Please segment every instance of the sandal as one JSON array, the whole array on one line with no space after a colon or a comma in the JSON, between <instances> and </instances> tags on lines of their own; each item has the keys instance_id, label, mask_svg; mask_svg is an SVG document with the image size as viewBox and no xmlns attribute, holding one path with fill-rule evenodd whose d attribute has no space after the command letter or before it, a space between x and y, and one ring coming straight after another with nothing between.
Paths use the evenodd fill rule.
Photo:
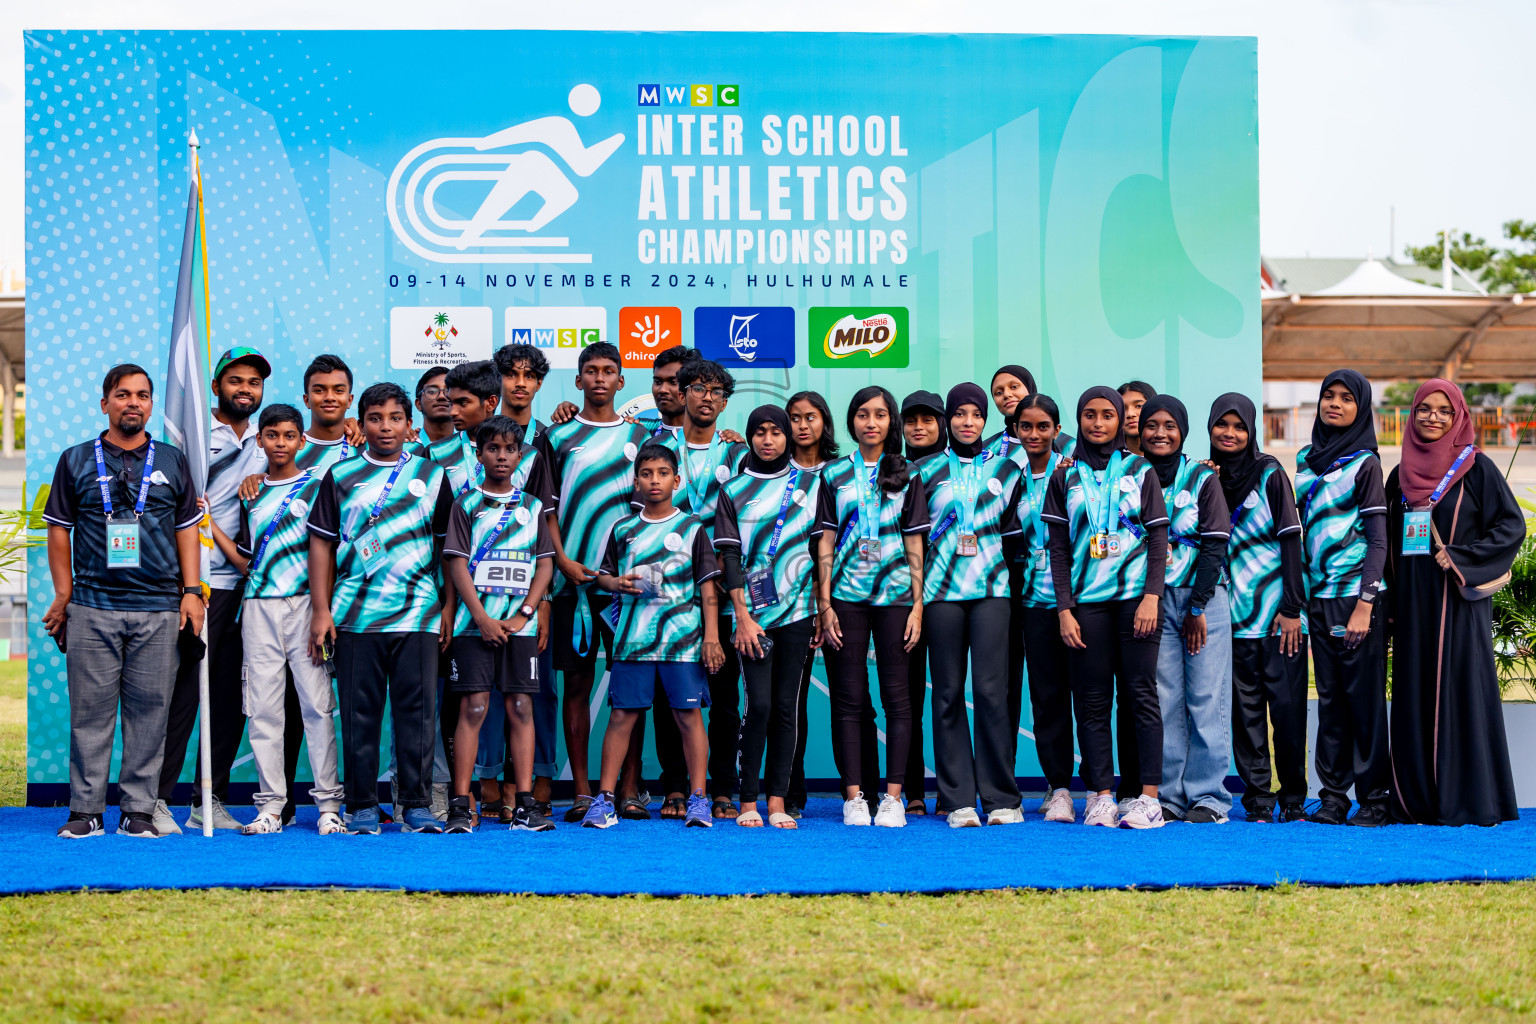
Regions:
<instances>
[{"instance_id":1,"label":"sandal","mask_svg":"<svg viewBox=\"0 0 1536 1024\"><path fill-rule=\"evenodd\" d=\"M564 820L568 823L574 823L582 821L593 802L593 797L586 795L577 795L572 805L564 814Z\"/></svg>"},{"instance_id":2,"label":"sandal","mask_svg":"<svg viewBox=\"0 0 1536 1024\"><path fill-rule=\"evenodd\" d=\"M712 802L711 814L714 819L737 819L740 811L729 798L718 797Z\"/></svg>"},{"instance_id":3,"label":"sandal","mask_svg":"<svg viewBox=\"0 0 1536 1024\"><path fill-rule=\"evenodd\" d=\"M504 802L500 806L497 813L497 819L500 824L509 826L513 823L515 808L511 803Z\"/></svg>"},{"instance_id":4,"label":"sandal","mask_svg":"<svg viewBox=\"0 0 1536 1024\"><path fill-rule=\"evenodd\" d=\"M798 829L798 824L794 818L787 813L781 812L774 812L769 814L768 823L773 827L786 830L794 830Z\"/></svg>"},{"instance_id":5,"label":"sandal","mask_svg":"<svg viewBox=\"0 0 1536 1024\"><path fill-rule=\"evenodd\" d=\"M637 796L633 796L624 799L620 805L619 816L627 820L650 820L650 813L646 804Z\"/></svg>"},{"instance_id":6,"label":"sandal","mask_svg":"<svg viewBox=\"0 0 1536 1024\"><path fill-rule=\"evenodd\" d=\"M684 819L687 813L686 800L681 796L670 796L663 801L658 815L663 819Z\"/></svg>"},{"instance_id":7,"label":"sandal","mask_svg":"<svg viewBox=\"0 0 1536 1024\"><path fill-rule=\"evenodd\" d=\"M479 806L475 815L477 825L484 820L499 821L505 805L499 801L482 801Z\"/></svg>"},{"instance_id":8,"label":"sandal","mask_svg":"<svg viewBox=\"0 0 1536 1024\"><path fill-rule=\"evenodd\" d=\"M923 800L914 798L908 801L906 807L906 814L910 816L925 816L927 813L926 806Z\"/></svg>"},{"instance_id":9,"label":"sandal","mask_svg":"<svg viewBox=\"0 0 1536 1024\"><path fill-rule=\"evenodd\" d=\"M740 812L736 818L736 822L739 826L748 827L759 828L763 827L764 822L759 812L755 808L746 811Z\"/></svg>"}]
</instances>

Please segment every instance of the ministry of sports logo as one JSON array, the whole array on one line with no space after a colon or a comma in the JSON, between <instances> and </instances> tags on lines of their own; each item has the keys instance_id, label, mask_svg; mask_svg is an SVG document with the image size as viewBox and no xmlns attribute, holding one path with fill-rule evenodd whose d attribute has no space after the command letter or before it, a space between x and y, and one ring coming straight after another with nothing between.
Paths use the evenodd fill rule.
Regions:
<instances>
[{"instance_id":1,"label":"ministry of sports logo","mask_svg":"<svg viewBox=\"0 0 1536 1024\"><path fill-rule=\"evenodd\" d=\"M388 216L395 233L412 252L437 263L591 263L592 253L570 251L570 238L541 232L576 203L580 194L565 170L545 150L559 158L577 177L588 178L623 144L625 136L619 132L588 147L575 124L566 116L555 115L529 120L481 138L438 138L416 146L398 163L390 178L386 199ZM580 118L597 112L602 98L595 86L580 83L569 92L568 106ZM485 188L477 208L467 215L447 207L439 189L455 192L468 189ZM512 220L507 215L531 194L541 202L528 216Z\"/></svg>"}]
</instances>

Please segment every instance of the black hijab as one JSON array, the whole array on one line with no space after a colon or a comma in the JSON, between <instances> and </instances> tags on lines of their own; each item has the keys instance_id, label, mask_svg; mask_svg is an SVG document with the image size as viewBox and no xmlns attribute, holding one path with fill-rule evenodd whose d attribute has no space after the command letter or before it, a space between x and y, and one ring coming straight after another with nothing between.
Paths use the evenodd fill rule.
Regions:
<instances>
[{"instance_id":1,"label":"black hijab","mask_svg":"<svg viewBox=\"0 0 1536 1024\"><path fill-rule=\"evenodd\" d=\"M1038 390L1035 380L1029 370L1021 365L1009 364L999 367L994 374L991 381L995 382L997 376L1004 374L1012 375L1024 383L1029 394L1034 395Z\"/></svg>"},{"instance_id":2,"label":"black hijab","mask_svg":"<svg viewBox=\"0 0 1536 1024\"><path fill-rule=\"evenodd\" d=\"M1174 452L1167 456L1154 456L1147 452L1143 443L1143 456L1156 472L1160 483L1164 487L1171 486L1175 480L1182 461L1183 448L1188 438L1188 413L1183 403L1173 395L1159 394L1148 399L1140 411L1139 422L1144 425L1155 412L1164 411L1172 416L1180 432L1180 444ZM1143 437L1146 431L1142 428Z\"/></svg>"},{"instance_id":3,"label":"black hijab","mask_svg":"<svg viewBox=\"0 0 1536 1024\"><path fill-rule=\"evenodd\" d=\"M1264 469L1276 460L1260 451L1257 439L1256 410L1251 400L1241 393L1229 392L1220 396L1213 402L1208 419L1208 430L1212 431L1221 418L1229 413L1234 413L1241 419L1249 434L1248 446L1238 453L1225 453L1211 444L1211 460L1219 468L1219 478L1228 508L1235 512L1256 486Z\"/></svg>"},{"instance_id":4,"label":"black hijab","mask_svg":"<svg viewBox=\"0 0 1536 1024\"><path fill-rule=\"evenodd\" d=\"M1362 450L1378 453L1370 384L1361 374L1351 369L1340 369L1329 374L1320 387L1319 396L1332 384L1342 384L1354 396L1358 410L1354 422L1339 429L1325 424L1319 413L1314 422L1311 445L1305 460L1308 467L1314 474L1323 474L1334 461Z\"/></svg>"},{"instance_id":5,"label":"black hijab","mask_svg":"<svg viewBox=\"0 0 1536 1024\"><path fill-rule=\"evenodd\" d=\"M745 468L760 475L771 476L780 473L789 462L793 449L793 443L788 415L782 408L772 405L762 405L753 410L746 422L746 435L748 442L748 451ZM766 423L771 423L779 428L785 437L785 448L779 457L771 461L766 461L759 457L752 442L753 436L759 427Z\"/></svg>"},{"instance_id":6,"label":"black hijab","mask_svg":"<svg viewBox=\"0 0 1536 1024\"><path fill-rule=\"evenodd\" d=\"M970 382L964 382L951 388L946 398L945 411L945 426L950 448L961 458L973 458L985 447L982 438L984 431L979 432L975 442L967 443L960 441L953 432L950 422L962 405L974 404L980 412L984 423L986 418L988 402L987 396L979 386Z\"/></svg>"},{"instance_id":7,"label":"black hijab","mask_svg":"<svg viewBox=\"0 0 1536 1024\"><path fill-rule=\"evenodd\" d=\"M1074 459L1083 462L1092 470L1102 470L1106 468L1111 457L1125 446L1124 423L1124 404L1121 395L1114 389L1104 386L1096 386L1088 389L1081 395L1077 403L1076 418L1079 435L1074 453ZM1102 445L1093 445L1082 432L1081 417L1086 406L1092 399L1104 399L1113 406L1120 418L1118 430L1110 442Z\"/></svg>"}]
</instances>

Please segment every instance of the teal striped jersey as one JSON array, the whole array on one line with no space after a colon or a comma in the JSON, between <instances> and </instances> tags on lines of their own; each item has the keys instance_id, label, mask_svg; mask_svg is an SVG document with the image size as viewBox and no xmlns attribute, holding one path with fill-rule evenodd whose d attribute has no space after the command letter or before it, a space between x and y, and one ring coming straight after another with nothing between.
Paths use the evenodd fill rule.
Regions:
<instances>
[{"instance_id":1,"label":"teal striped jersey","mask_svg":"<svg viewBox=\"0 0 1536 1024\"><path fill-rule=\"evenodd\" d=\"M384 560L369 577L356 542L365 534L370 514L395 466L395 460L381 461L366 453L333 465L320 484L308 522L310 532L336 542L336 577L331 606L338 630L363 633L437 631L442 601L438 583L437 542L446 532L453 497L441 468L432 462L409 454L373 528L384 549Z\"/></svg>"},{"instance_id":2,"label":"teal striped jersey","mask_svg":"<svg viewBox=\"0 0 1536 1024\"><path fill-rule=\"evenodd\" d=\"M1373 453L1356 454L1343 466L1326 470L1320 478L1305 464L1309 445L1297 454L1296 498L1304 534L1304 557L1308 598L1357 597L1367 548L1362 516L1387 514L1381 461Z\"/></svg>"},{"instance_id":3,"label":"teal striped jersey","mask_svg":"<svg viewBox=\"0 0 1536 1024\"><path fill-rule=\"evenodd\" d=\"M1227 555L1228 595L1233 637L1238 638L1261 638L1278 634L1275 621L1282 605L1283 581L1280 538L1301 531L1293 494L1283 469L1278 462L1271 460L1254 488L1230 515L1231 524Z\"/></svg>"},{"instance_id":4,"label":"teal striped jersey","mask_svg":"<svg viewBox=\"0 0 1536 1024\"><path fill-rule=\"evenodd\" d=\"M1010 458L995 458L983 451L974 459L958 459L962 472L973 473L977 491L972 519L977 545L976 555L959 555L962 520L950 474L949 449L921 458L916 464L923 485L931 525L924 572L924 603L1010 596L1009 578L1001 538L1020 533L1017 509L1023 474L1017 462Z\"/></svg>"},{"instance_id":5,"label":"teal striped jersey","mask_svg":"<svg viewBox=\"0 0 1536 1024\"><path fill-rule=\"evenodd\" d=\"M618 420L608 423L593 423L577 416L565 423L552 426L536 440L549 474L565 556L593 570L601 564L603 550L614 523L630 513L634 486L634 457L650 435L645 425ZM562 576L556 589L569 589L574 586Z\"/></svg>"},{"instance_id":6,"label":"teal striped jersey","mask_svg":"<svg viewBox=\"0 0 1536 1024\"><path fill-rule=\"evenodd\" d=\"M1145 593L1147 582L1149 527L1168 524L1162 490L1156 474L1142 457L1123 451L1122 470L1118 480L1106 480L1108 469L1094 471L1081 461L1055 472L1048 488L1043 519L1068 526L1071 545L1071 604L1092 603L1138 599ZM1083 475L1090 476L1095 491L1107 485L1116 489L1109 508L1109 532L1118 544L1118 553L1100 559L1090 556L1091 539L1099 525L1090 522L1087 492L1083 489Z\"/></svg>"},{"instance_id":7,"label":"teal striped jersey","mask_svg":"<svg viewBox=\"0 0 1536 1024\"><path fill-rule=\"evenodd\" d=\"M461 496L454 502L443 552L444 558L455 557L470 560L481 554L482 548L495 531L495 541L487 551L524 553L533 560L552 558L554 551L542 502L535 494L521 490L497 494L489 492L482 487ZM482 592L477 595L488 616L502 621L517 616L527 597ZM467 606L461 598L457 602L453 631L455 636L481 634ZM530 617L518 636L537 636L537 615ZM514 493L518 499L500 532L496 531Z\"/></svg>"},{"instance_id":8,"label":"teal striped jersey","mask_svg":"<svg viewBox=\"0 0 1536 1024\"><path fill-rule=\"evenodd\" d=\"M1037 513L1042 513L1051 476L1050 472L1035 474L1028 468L1026 455L1021 462L1021 484L1016 512L1021 529L1018 558L1022 563L1021 585L1023 605L1034 608L1054 608L1056 604L1049 562L1048 541L1048 526L1042 519L1037 522ZM1051 466L1053 470L1058 460L1052 459Z\"/></svg>"},{"instance_id":9,"label":"teal striped jersey","mask_svg":"<svg viewBox=\"0 0 1536 1024\"><path fill-rule=\"evenodd\" d=\"M716 510L721 486L738 473L747 452L746 444L728 444L716 436L714 444L696 445L685 441L682 431L663 431L653 442L669 448L678 455L681 483L674 495L674 505L700 518L707 533L712 537Z\"/></svg>"},{"instance_id":10,"label":"teal striped jersey","mask_svg":"<svg viewBox=\"0 0 1536 1024\"><path fill-rule=\"evenodd\" d=\"M444 470L455 497L462 497L473 491L484 480L484 470L479 461L477 449L468 435L461 431L456 431L446 437L425 447L425 457L436 463Z\"/></svg>"},{"instance_id":11,"label":"teal striped jersey","mask_svg":"<svg viewBox=\"0 0 1536 1024\"><path fill-rule=\"evenodd\" d=\"M308 556L309 536L307 523L323 474L311 471L283 481L264 480L264 487L257 497L241 504L240 527L234 543L241 554L250 559L262 542L275 517L281 510L282 516L263 549L261 560L247 569L245 597L261 599L297 596L309 592Z\"/></svg>"},{"instance_id":12,"label":"teal striped jersey","mask_svg":"<svg viewBox=\"0 0 1536 1024\"><path fill-rule=\"evenodd\" d=\"M1168 549L1164 583L1170 587L1188 587L1193 585L1198 554L1204 537L1228 538L1229 532L1229 515L1217 475L1214 469L1181 455L1181 466L1173 484L1163 489L1165 511L1169 518Z\"/></svg>"},{"instance_id":13,"label":"teal striped jersey","mask_svg":"<svg viewBox=\"0 0 1536 1024\"><path fill-rule=\"evenodd\" d=\"M777 474L766 476L747 470L723 484L715 522L714 542L717 549L735 548L739 553L743 574L766 569L772 572L777 601L762 608L752 608L752 616L763 628L773 628L811 617L815 610L814 574L810 546L812 537L819 534L816 511L819 470L801 469L792 463ZM768 554L786 490L790 500L784 511L785 521L775 553L771 559Z\"/></svg>"},{"instance_id":14,"label":"teal striped jersey","mask_svg":"<svg viewBox=\"0 0 1536 1024\"><path fill-rule=\"evenodd\" d=\"M323 477L325 471L335 464L356 454L358 450L343 438L333 441L318 440L306 433L304 447L295 455L294 464L301 470L309 470L316 479Z\"/></svg>"},{"instance_id":15,"label":"teal striped jersey","mask_svg":"<svg viewBox=\"0 0 1536 1024\"><path fill-rule=\"evenodd\" d=\"M610 576L644 574L648 584L648 595L615 594L613 603L604 613L614 630L613 655L615 661L658 662L697 662L701 660L704 626L701 595L703 586L720 575L713 547L700 519L677 508L670 517L655 522L636 512L615 524L605 547L600 573Z\"/></svg>"},{"instance_id":16,"label":"teal striped jersey","mask_svg":"<svg viewBox=\"0 0 1536 1024\"><path fill-rule=\"evenodd\" d=\"M991 458L1004 457L1019 460L1027 458L1024 453L1022 444L1005 429L994 434L985 440L984 445ZM1070 459L1075 446L1075 438L1062 432L1057 437L1053 446L1054 450Z\"/></svg>"},{"instance_id":17,"label":"teal striped jersey","mask_svg":"<svg viewBox=\"0 0 1536 1024\"><path fill-rule=\"evenodd\" d=\"M911 573L904 542L906 534L925 534L930 527L929 512L921 478L915 466L910 466L910 479L903 492L883 493L876 484L878 465L865 462L857 451L848 458L838 458L822 470L818 504L819 528L833 536L832 596L840 601L880 606L913 604ZM878 557L872 561L860 557L860 541L866 537L860 503L862 489L865 505L875 511Z\"/></svg>"}]
</instances>

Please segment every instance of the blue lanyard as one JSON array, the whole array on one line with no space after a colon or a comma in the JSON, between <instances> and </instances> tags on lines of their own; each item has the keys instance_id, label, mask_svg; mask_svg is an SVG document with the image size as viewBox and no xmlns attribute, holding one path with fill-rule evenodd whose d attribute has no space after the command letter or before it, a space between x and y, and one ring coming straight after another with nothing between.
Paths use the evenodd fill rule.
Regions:
<instances>
[{"instance_id":1,"label":"blue lanyard","mask_svg":"<svg viewBox=\"0 0 1536 1024\"><path fill-rule=\"evenodd\" d=\"M958 518L962 534L974 536L976 532L974 523L975 509L980 490L979 470L983 469L988 456L985 450L979 452L972 463L966 467L966 472L962 474L959 459L952 447L946 451L948 459L952 500L952 514Z\"/></svg>"},{"instance_id":2,"label":"blue lanyard","mask_svg":"<svg viewBox=\"0 0 1536 1024\"><path fill-rule=\"evenodd\" d=\"M461 497L476 487L484 480L484 466L473 458L474 466L473 470L466 468L466 479L456 493L456 497ZM465 435L460 431L460 450L461 460L468 456L473 456L474 448Z\"/></svg>"},{"instance_id":3,"label":"blue lanyard","mask_svg":"<svg viewBox=\"0 0 1536 1024\"><path fill-rule=\"evenodd\" d=\"M1360 455L1368 454L1366 450L1360 450L1339 459L1332 463L1323 473L1316 476L1307 493L1302 503L1302 517L1304 520L1309 512L1311 501L1326 475L1342 467Z\"/></svg>"},{"instance_id":4,"label":"blue lanyard","mask_svg":"<svg viewBox=\"0 0 1536 1024\"><path fill-rule=\"evenodd\" d=\"M770 562L775 556L779 546L786 521L786 514L794 492L800 470L797 466L791 472L784 491L774 529L767 552L767 558Z\"/></svg>"},{"instance_id":5,"label":"blue lanyard","mask_svg":"<svg viewBox=\"0 0 1536 1024\"><path fill-rule=\"evenodd\" d=\"M881 496L876 482L878 477L878 464L871 470L867 479L864 477L861 453L855 452L850 457L853 470L858 506L855 515L860 532L866 539L873 541L878 539L880 530L880 508Z\"/></svg>"},{"instance_id":6,"label":"blue lanyard","mask_svg":"<svg viewBox=\"0 0 1536 1024\"><path fill-rule=\"evenodd\" d=\"M650 437L653 439L659 436L668 429L664 421L658 418L657 425L651 430Z\"/></svg>"},{"instance_id":7,"label":"blue lanyard","mask_svg":"<svg viewBox=\"0 0 1536 1024\"><path fill-rule=\"evenodd\" d=\"M472 577L475 570L494 545L518 506L522 497L522 491L519 487L508 497L506 505L497 522L475 553L468 566L468 570Z\"/></svg>"},{"instance_id":8,"label":"blue lanyard","mask_svg":"<svg viewBox=\"0 0 1536 1024\"><path fill-rule=\"evenodd\" d=\"M1474 445L1467 445L1459 455L1430 496L1428 500L1429 506L1433 507L1443 496L1461 465L1475 450ZM1405 494L1401 499L1405 507L1409 507Z\"/></svg>"},{"instance_id":9,"label":"blue lanyard","mask_svg":"<svg viewBox=\"0 0 1536 1024\"><path fill-rule=\"evenodd\" d=\"M1005 429L1000 438L999 458L1003 459L1007 458L1012 439Z\"/></svg>"},{"instance_id":10,"label":"blue lanyard","mask_svg":"<svg viewBox=\"0 0 1536 1024\"><path fill-rule=\"evenodd\" d=\"M265 530L261 540L248 566L248 573L254 573L260 564L267 546L293 501L303 487L310 479L310 473L306 470L293 482L288 493L283 499Z\"/></svg>"},{"instance_id":11,"label":"blue lanyard","mask_svg":"<svg viewBox=\"0 0 1536 1024\"><path fill-rule=\"evenodd\" d=\"M692 461L692 450L685 438L681 439L682 453L681 464L689 498L691 513L702 516L707 506L707 498L710 479L714 478L717 468L717 454L721 444L721 440L718 430L712 436L708 450L707 463L708 468L701 478L694 475Z\"/></svg>"},{"instance_id":12,"label":"blue lanyard","mask_svg":"<svg viewBox=\"0 0 1536 1024\"><path fill-rule=\"evenodd\" d=\"M105 517L109 522L113 517L114 509L110 489L111 476L107 472L102 443L99 437L94 444L95 459L98 469L97 479L102 497ZM136 519L142 518L145 508L155 460L155 446L152 438L147 441L148 446L134 513Z\"/></svg>"},{"instance_id":13,"label":"blue lanyard","mask_svg":"<svg viewBox=\"0 0 1536 1024\"><path fill-rule=\"evenodd\" d=\"M1050 479L1060 460L1060 454L1052 452L1049 457L1047 469L1042 483L1037 489L1034 482L1032 469L1026 463L1025 476L1025 499L1026 513L1030 526L1031 534L1037 545L1043 547L1046 540L1042 524L1043 503Z\"/></svg>"},{"instance_id":14,"label":"blue lanyard","mask_svg":"<svg viewBox=\"0 0 1536 1024\"><path fill-rule=\"evenodd\" d=\"M364 533L375 524L380 516L384 505L392 488L397 481L403 467L409 458L409 453L403 449L371 511L363 530Z\"/></svg>"},{"instance_id":15,"label":"blue lanyard","mask_svg":"<svg viewBox=\"0 0 1536 1024\"><path fill-rule=\"evenodd\" d=\"M1123 455L1117 451L1107 465L1102 489L1095 489L1097 485L1093 481L1093 472L1090 468L1085 474L1083 462L1077 463L1079 481L1084 491L1086 502L1085 513L1092 531L1098 533L1108 532L1112 521L1111 504L1118 504L1119 479L1122 473Z\"/></svg>"}]
</instances>

